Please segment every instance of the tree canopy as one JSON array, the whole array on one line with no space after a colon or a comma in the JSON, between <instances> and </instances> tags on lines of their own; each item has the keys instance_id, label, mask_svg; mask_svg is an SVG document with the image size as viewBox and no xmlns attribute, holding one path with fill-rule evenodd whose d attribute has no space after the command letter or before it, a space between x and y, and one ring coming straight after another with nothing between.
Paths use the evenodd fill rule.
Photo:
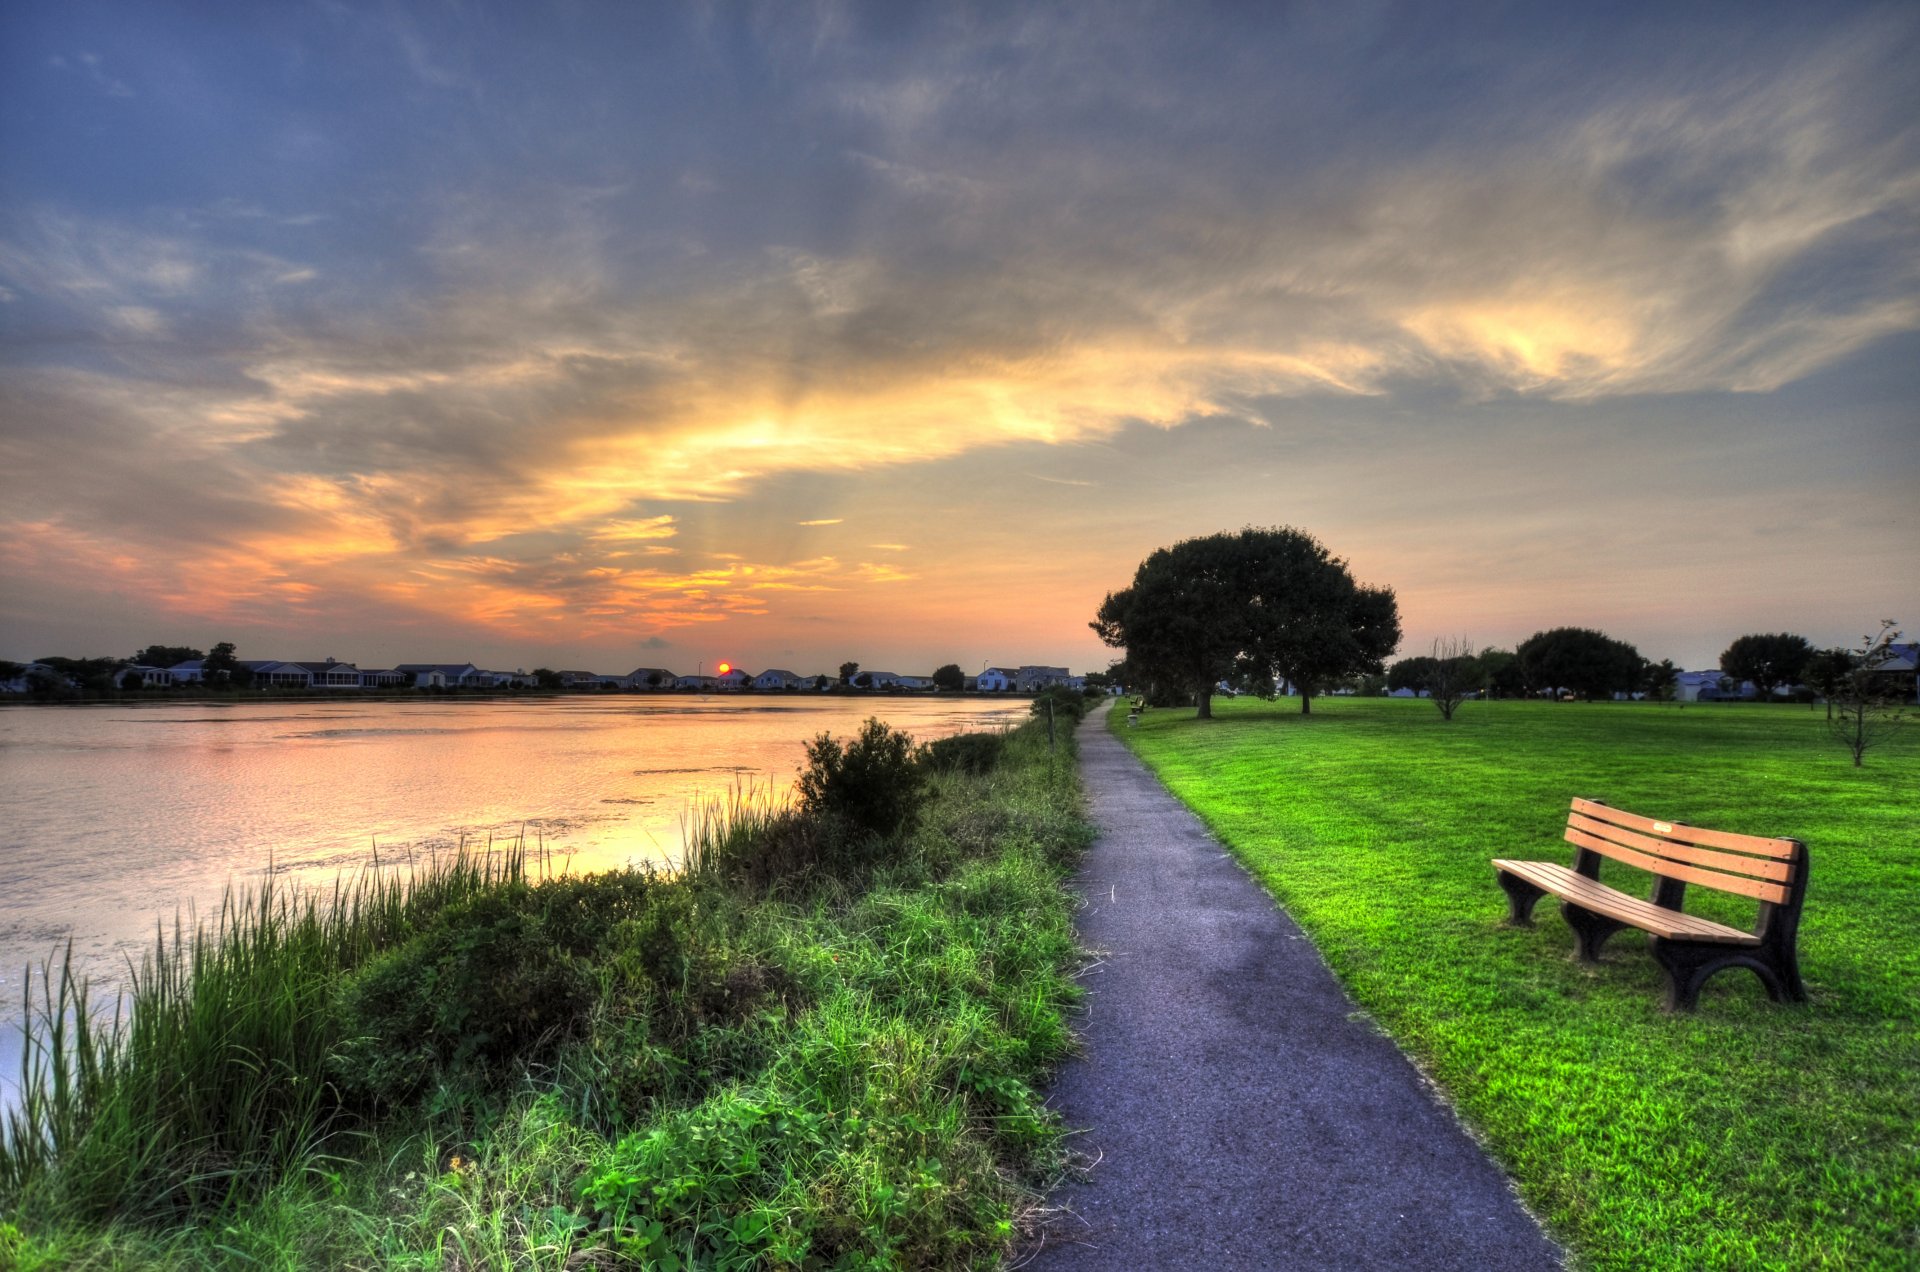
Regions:
<instances>
[{"instance_id":1,"label":"tree canopy","mask_svg":"<svg viewBox=\"0 0 1920 1272\"><path fill-rule=\"evenodd\" d=\"M1201 718L1211 717L1211 698L1219 682L1234 674L1270 694L1281 679L1301 694L1303 713L1321 686L1349 676L1378 672L1400 638L1397 604L1391 589L1364 587L1354 581L1344 561L1331 555L1315 537L1291 527L1251 528L1185 540L1154 552L1139 566L1131 586L1106 596L1091 626L1106 644L1126 650L1126 673L1149 689L1164 688L1194 695Z\"/></svg>"},{"instance_id":2,"label":"tree canopy","mask_svg":"<svg viewBox=\"0 0 1920 1272\"><path fill-rule=\"evenodd\" d=\"M958 665L949 663L936 668L930 676L936 688L951 692L962 690L965 685L965 674Z\"/></svg>"},{"instance_id":3,"label":"tree canopy","mask_svg":"<svg viewBox=\"0 0 1920 1272\"><path fill-rule=\"evenodd\" d=\"M1634 692L1640 685L1644 661L1635 646L1613 639L1593 629L1565 627L1536 633L1518 646L1516 652L1529 691L1564 690L1586 699L1609 696L1615 692Z\"/></svg>"},{"instance_id":4,"label":"tree canopy","mask_svg":"<svg viewBox=\"0 0 1920 1272\"><path fill-rule=\"evenodd\" d=\"M205 658L204 652L196 648L185 646L169 646L152 644L135 653L130 661L135 664L159 668L169 668L183 662Z\"/></svg>"},{"instance_id":5,"label":"tree canopy","mask_svg":"<svg viewBox=\"0 0 1920 1272\"><path fill-rule=\"evenodd\" d=\"M1752 681L1762 699L1770 698L1777 687L1799 682L1815 652L1810 643L1803 637L1787 633L1743 635L1732 642L1719 658L1720 670L1736 681Z\"/></svg>"}]
</instances>

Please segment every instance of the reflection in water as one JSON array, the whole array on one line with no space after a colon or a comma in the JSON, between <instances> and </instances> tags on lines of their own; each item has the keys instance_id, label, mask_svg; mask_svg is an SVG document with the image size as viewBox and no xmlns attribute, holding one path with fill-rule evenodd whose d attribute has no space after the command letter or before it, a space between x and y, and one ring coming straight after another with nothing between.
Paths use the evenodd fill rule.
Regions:
<instances>
[{"instance_id":1,"label":"reflection in water","mask_svg":"<svg viewBox=\"0 0 1920 1272\"><path fill-rule=\"evenodd\" d=\"M874 714L924 740L1020 718L1025 701L752 696L701 702L662 697L542 700L141 705L85 708L17 708L0 711L0 788L8 805L0 837L0 1020L12 1019L24 970L72 938L75 963L98 981L115 982L177 909L211 917L228 882L245 885L267 871L305 883L329 883L341 871L366 867L376 850L383 866L479 845L519 843L554 870L587 871L679 859L682 819L695 802L760 782L785 790L803 758L804 743L821 730L847 735ZM17 1066L17 1030L0 1028L0 1084L9 1082Z\"/></svg>"}]
</instances>

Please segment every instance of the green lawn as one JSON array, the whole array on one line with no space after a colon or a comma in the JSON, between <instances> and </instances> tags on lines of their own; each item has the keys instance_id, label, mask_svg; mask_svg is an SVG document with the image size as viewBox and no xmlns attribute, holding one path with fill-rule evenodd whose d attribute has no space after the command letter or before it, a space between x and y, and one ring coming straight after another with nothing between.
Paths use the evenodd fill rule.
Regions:
<instances>
[{"instance_id":1,"label":"green lawn","mask_svg":"<svg viewBox=\"0 0 1920 1272\"><path fill-rule=\"evenodd\" d=\"M1870 756L1860 771L1826 735L1822 713L1803 707L1469 702L1450 725L1425 701L1332 699L1301 718L1297 702L1219 701L1211 723L1179 710L1150 710L1137 730L1116 730L1245 862L1305 928L1355 997L1443 1087L1582 1265L1593 1268L1920 1268L1920 724ZM1752 974L1735 969L1710 981L1695 1016L1666 1015L1660 975L1635 932L1616 935L1597 969L1571 961L1572 936L1548 899L1533 930L1509 929L1490 857L1573 860L1560 835L1572 796L1590 796L1652 816L1747 833L1795 836L1809 844L1812 876L1799 943L1810 1004L1772 1005ZM1752 924L1754 902L1691 888L1687 908L1743 927ZM1606 881L1644 896L1649 876L1607 862Z\"/></svg>"}]
</instances>

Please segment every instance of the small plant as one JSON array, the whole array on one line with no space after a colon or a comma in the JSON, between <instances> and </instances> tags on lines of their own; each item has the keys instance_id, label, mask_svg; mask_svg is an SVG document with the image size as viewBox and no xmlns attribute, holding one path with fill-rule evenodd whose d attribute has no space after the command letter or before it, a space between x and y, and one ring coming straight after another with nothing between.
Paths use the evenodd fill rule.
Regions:
<instances>
[{"instance_id":1,"label":"small plant","mask_svg":"<svg viewBox=\"0 0 1920 1272\"><path fill-rule=\"evenodd\" d=\"M919 753L910 736L870 717L853 741L844 745L826 732L807 745L807 767L802 770L796 787L801 808L809 813L837 820L860 832L891 839L913 829L925 798L925 772L918 763Z\"/></svg>"},{"instance_id":2,"label":"small plant","mask_svg":"<svg viewBox=\"0 0 1920 1272\"><path fill-rule=\"evenodd\" d=\"M1905 720L1905 691L1885 667L1896 655L1895 646L1902 634L1891 619L1885 619L1878 634L1863 636L1860 646L1847 652L1852 666L1839 680L1828 723L1832 735L1851 752L1854 767L1863 767L1864 752L1887 739Z\"/></svg>"}]
</instances>

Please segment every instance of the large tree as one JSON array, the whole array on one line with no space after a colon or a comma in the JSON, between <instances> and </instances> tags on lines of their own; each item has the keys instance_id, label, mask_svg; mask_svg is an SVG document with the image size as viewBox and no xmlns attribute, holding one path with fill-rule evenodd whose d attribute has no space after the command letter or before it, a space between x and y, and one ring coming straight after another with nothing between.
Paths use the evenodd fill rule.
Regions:
<instances>
[{"instance_id":1,"label":"large tree","mask_svg":"<svg viewBox=\"0 0 1920 1272\"><path fill-rule=\"evenodd\" d=\"M1515 649L1529 690L1565 690L1587 699L1610 696L1614 692L1633 692L1640 679L1643 661L1636 648L1591 629L1564 627L1536 633Z\"/></svg>"},{"instance_id":2,"label":"large tree","mask_svg":"<svg viewBox=\"0 0 1920 1272\"><path fill-rule=\"evenodd\" d=\"M1719 666L1725 674L1737 681L1752 681L1763 701L1771 698L1776 687L1798 683L1814 653L1813 648L1805 638L1787 633L1744 635L1736 640L1720 655Z\"/></svg>"},{"instance_id":3,"label":"large tree","mask_svg":"<svg viewBox=\"0 0 1920 1272\"><path fill-rule=\"evenodd\" d=\"M1189 539L1153 552L1138 568L1131 586L1106 596L1091 627L1109 646L1124 648L1131 677L1193 694L1200 718L1211 718L1211 699L1219 682L1230 674L1246 639L1244 587L1236 569L1237 556L1230 546L1231 535Z\"/></svg>"},{"instance_id":4,"label":"large tree","mask_svg":"<svg viewBox=\"0 0 1920 1272\"><path fill-rule=\"evenodd\" d=\"M1236 544L1245 564L1248 632L1240 670L1256 682L1269 675L1285 679L1300 697L1302 714L1310 713L1312 697L1324 687L1355 676L1383 672L1385 659L1397 647L1401 634L1396 599L1391 589L1356 584L1345 561L1332 555L1316 538L1297 529L1283 528L1242 530Z\"/></svg>"},{"instance_id":5,"label":"large tree","mask_svg":"<svg viewBox=\"0 0 1920 1272\"><path fill-rule=\"evenodd\" d=\"M1139 567L1131 587L1107 596L1092 627L1108 645L1126 648L1128 676L1178 687L1196 697L1199 717L1211 717L1211 697L1220 681L1235 674L1269 691L1279 677L1300 692L1304 714L1319 687L1355 675L1379 672L1400 637L1397 607L1392 590L1356 585L1345 564L1305 531L1281 527L1253 528L1188 540L1154 553Z\"/></svg>"},{"instance_id":6,"label":"large tree","mask_svg":"<svg viewBox=\"0 0 1920 1272\"><path fill-rule=\"evenodd\" d=\"M966 676L962 669L956 664L950 663L935 669L931 677L936 688L943 691L956 692L964 689Z\"/></svg>"},{"instance_id":7,"label":"large tree","mask_svg":"<svg viewBox=\"0 0 1920 1272\"><path fill-rule=\"evenodd\" d=\"M169 646L153 644L137 652L131 660L135 664L159 668L170 668L180 663L205 658L204 653L198 649L186 646Z\"/></svg>"}]
</instances>

